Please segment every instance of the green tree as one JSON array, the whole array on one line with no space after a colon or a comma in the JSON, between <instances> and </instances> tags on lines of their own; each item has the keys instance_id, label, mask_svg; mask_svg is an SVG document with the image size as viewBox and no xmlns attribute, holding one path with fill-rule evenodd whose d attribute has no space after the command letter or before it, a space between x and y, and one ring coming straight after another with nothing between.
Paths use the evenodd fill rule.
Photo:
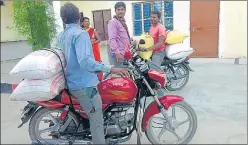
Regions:
<instances>
[{"instance_id":1,"label":"green tree","mask_svg":"<svg viewBox=\"0 0 248 145\"><path fill-rule=\"evenodd\" d=\"M42 48L50 48L50 42L54 37L56 35L55 22L54 14L50 6L48 1L26 1L16 0L13 2L14 14L14 21L15 27L18 33L26 37L28 41L29 44L33 46L33 50L38 50Z\"/></svg>"}]
</instances>

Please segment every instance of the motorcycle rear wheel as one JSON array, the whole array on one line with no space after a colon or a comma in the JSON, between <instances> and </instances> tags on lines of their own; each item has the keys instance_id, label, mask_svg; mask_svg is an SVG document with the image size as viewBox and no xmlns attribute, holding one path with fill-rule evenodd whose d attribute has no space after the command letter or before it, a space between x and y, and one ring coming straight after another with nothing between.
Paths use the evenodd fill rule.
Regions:
<instances>
[{"instance_id":1,"label":"motorcycle rear wheel","mask_svg":"<svg viewBox=\"0 0 248 145\"><path fill-rule=\"evenodd\" d=\"M177 65L179 66L175 66L182 69L185 73L186 77L181 79L180 81L182 81L182 84L181 85L177 87L173 87L172 85L174 84L170 82L171 84L166 83L168 84L164 87L169 91L176 91L180 90L188 83L189 79L189 70L182 64ZM166 73L166 70L165 71ZM168 77L167 78L168 80Z\"/></svg>"},{"instance_id":2,"label":"motorcycle rear wheel","mask_svg":"<svg viewBox=\"0 0 248 145\"><path fill-rule=\"evenodd\" d=\"M187 131L183 137L182 139L175 143L174 142L172 143L171 142L167 144L188 144L191 141L195 134L197 129L197 117L194 111L190 105L184 101L180 101L182 102L178 102L172 105L170 108L174 106L179 106L177 107L183 108L183 109L187 114L189 118L189 123L190 121L189 127ZM160 138L154 136L153 131L151 128L153 127L152 124L153 119L159 117L154 117L159 114L155 114L157 115L152 116L149 120L147 127L145 131L145 133L149 141L153 144L166 144L160 142L160 139L162 135L160 135ZM174 136L175 130L171 132L165 128L170 128L168 127L168 123L166 123L166 121L162 124L163 126L160 133L158 134L161 134L162 130L165 131L172 133ZM185 121L181 121L182 124L186 123ZM178 127L180 126L178 122ZM176 135L178 135L177 132Z\"/></svg>"},{"instance_id":3,"label":"motorcycle rear wheel","mask_svg":"<svg viewBox=\"0 0 248 145\"><path fill-rule=\"evenodd\" d=\"M51 133L50 129L51 130L53 126L57 125L57 124L53 122L57 122L58 124L58 120L59 114L58 117L53 117L51 113L61 113L62 111L62 109L54 109L44 108L40 108L33 116L30 121L29 126L29 135L31 140L33 144L58 144L69 143L69 141L65 139L58 138L54 137L57 135L51 135L52 139L42 139L41 134L41 132L45 132L43 131L49 132L50 135ZM70 124L69 125L72 123L73 124L76 126L79 124L79 120L77 118L73 113L69 112L68 111L68 115L67 119L70 118L71 120ZM47 121L50 123L48 128L41 130L39 130L40 123L43 122L41 121ZM48 121L48 119L46 120L42 120L44 116L50 116L48 117L52 120ZM52 121L52 125L51 122L49 121ZM48 136L50 136L49 134Z\"/></svg>"}]
</instances>

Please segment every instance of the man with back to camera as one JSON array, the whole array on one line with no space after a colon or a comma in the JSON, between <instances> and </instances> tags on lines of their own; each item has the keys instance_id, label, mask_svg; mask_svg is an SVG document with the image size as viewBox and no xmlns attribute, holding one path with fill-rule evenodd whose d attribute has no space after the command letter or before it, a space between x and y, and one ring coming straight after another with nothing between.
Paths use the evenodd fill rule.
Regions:
<instances>
[{"instance_id":1,"label":"man with back to camera","mask_svg":"<svg viewBox=\"0 0 248 145\"><path fill-rule=\"evenodd\" d=\"M125 48L127 44L130 44L135 45L136 42L134 41L131 42L131 39L128 30L128 26L127 28L126 22L124 18L126 11L126 6L124 2L117 2L114 7L115 9L116 14L113 18L113 19L108 22L108 33L109 45L108 50L109 60L110 64L111 64L118 67L125 67L122 63L124 59Z\"/></svg>"},{"instance_id":2,"label":"man with back to camera","mask_svg":"<svg viewBox=\"0 0 248 145\"><path fill-rule=\"evenodd\" d=\"M159 23L159 21L161 17L161 13L158 11L153 11L151 17L151 22L152 24L149 31L149 35L151 35L153 37L154 41L154 46L151 47L147 49L140 49L140 51L153 51L152 60L156 65L161 66L161 64L165 56L165 45L166 33L166 29L163 25Z\"/></svg>"},{"instance_id":3,"label":"man with back to camera","mask_svg":"<svg viewBox=\"0 0 248 145\"><path fill-rule=\"evenodd\" d=\"M67 3L61 7L60 12L61 17L66 26L65 31L61 32L58 38L58 46L63 50L67 64L66 69L66 75L68 83L69 90L72 95L76 97L82 107L89 118L90 122L90 129L92 137L93 144L106 144L105 140L103 124L104 123L102 111L102 101L100 96L97 91L96 87L98 83L97 73L102 72L109 72L123 76L128 76L128 70L121 68L110 67L98 62L96 62L93 55L91 41L87 32L83 30L80 26L80 15L79 10L76 6L71 3Z\"/></svg>"}]
</instances>

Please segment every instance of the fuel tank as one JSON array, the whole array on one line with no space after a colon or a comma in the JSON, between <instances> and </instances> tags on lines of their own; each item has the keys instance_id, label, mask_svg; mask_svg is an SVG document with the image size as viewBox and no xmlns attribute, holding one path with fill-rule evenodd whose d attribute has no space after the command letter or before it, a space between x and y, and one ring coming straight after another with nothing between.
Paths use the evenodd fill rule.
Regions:
<instances>
[{"instance_id":1,"label":"fuel tank","mask_svg":"<svg viewBox=\"0 0 248 145\"><path fill-rule=\"evenodd\" d=\"M137 86L133 80L127 77L123 78L119 77L115 77L108 79L104 80L98 84L98 89L99 93L101 96L103 104L116 103L129 103L133 101L133 100L136 96L138 92L138 90Z\"/></svg>"}]
</instances>

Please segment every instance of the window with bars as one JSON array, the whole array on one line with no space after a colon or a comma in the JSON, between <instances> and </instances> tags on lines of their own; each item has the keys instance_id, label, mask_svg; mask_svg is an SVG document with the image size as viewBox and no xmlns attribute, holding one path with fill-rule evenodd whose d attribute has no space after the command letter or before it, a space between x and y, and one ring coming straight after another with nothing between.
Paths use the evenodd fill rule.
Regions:
<instances>
[{"instance_id":1,"label":"window with bars","mask_svg":"<svg viewBox=\"0 0 248 145\"><path fill-rule=\"evenodd\" d=\"M153 10L156 10L161 12L161 20L160 20L163 25L165 25L166 29L168 30L172 30L173 28L173 1L156 1L154 2L146 2L134 3L132 4L133 10L133 22L134 36L137 36L143 34L141 33L145 33L149 32L149 29L151 25L150 17Z\"/></svg>"}]
</instances>

